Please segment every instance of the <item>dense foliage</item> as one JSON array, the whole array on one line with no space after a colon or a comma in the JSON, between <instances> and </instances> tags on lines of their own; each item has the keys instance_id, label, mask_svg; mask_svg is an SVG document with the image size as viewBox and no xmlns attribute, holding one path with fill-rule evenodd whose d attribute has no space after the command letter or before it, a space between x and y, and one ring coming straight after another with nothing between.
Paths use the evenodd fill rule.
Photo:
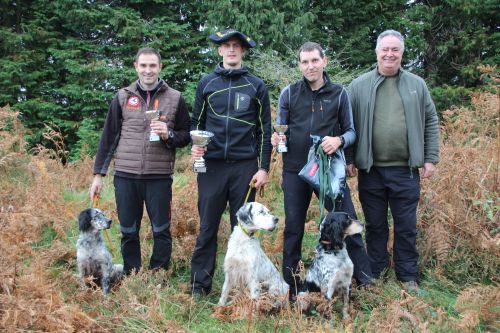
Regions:
<instances>
[{"instance_id":1,"label":"dense foliage","mask_svg":"<svg viewBox=\"0 0 500 333\"><path fill-rule=\"evenodd\" d=\"M500 64L500 36L498 2L494 0L477 0L413 1L391 0L382 2L370 0L353 1L325 0L264 1L196 0L183 1L159 0L117 0L113 1L45 0L17 1L0 0L0 106L8 104L20 112L23 123L30 131L27 140L32 145L42 142L46 124L63 134L73 160L83 154L92 153L110 101L114 92L135 78L132 65L135 52L140 47L147 45L158 48L161 52L165 66L162 75L171 85L182 91L191 105L197 82L202 74L211 70L216 60L214 49L207 39L209 32L231 26L246 32L258 42L261 58L254 52L249 55L249 64L258 66L273 61L273 56L283 58L293 69L296 49L306 40L319 41L343 71L364 70L375 63L374 49L377 35L388 27L402 31L407 38L404 66L426 78L440 107L444 108L455 102L463 102L469 88L480 84L478 64ZM279 84L274 84L272 93L275 97ZM261 67L254 70L262 72Z\"/></svg>"}]
</instances>

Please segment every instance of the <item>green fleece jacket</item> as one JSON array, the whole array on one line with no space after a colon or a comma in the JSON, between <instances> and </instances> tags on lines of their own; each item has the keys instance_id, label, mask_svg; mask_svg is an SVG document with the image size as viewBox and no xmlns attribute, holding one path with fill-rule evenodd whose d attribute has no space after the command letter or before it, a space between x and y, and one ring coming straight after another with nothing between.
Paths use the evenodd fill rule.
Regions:
<instances>
[{"instance_id":1,"label":"green fleece jacket","mask_svg":"<svg viewBox=\"0 0 500 333\"><path fill-rule=\"evenodd\" d=\"M439 129L438 118L435 107L424 80L418 76L401 69L398 75L398 89L403 103L408 134L409 156L408 167L413 168L419 168L428 162L436 164L439 160ZM369 171L373 164L373 149L372 145L373 135L373 122L376 92L378 87L385 77L379 74L378 69L373 70L364 74L352 81L348 88L351 100L354 122L357 138L354 148L356 168Z\"/></svg>"}]
</instances>

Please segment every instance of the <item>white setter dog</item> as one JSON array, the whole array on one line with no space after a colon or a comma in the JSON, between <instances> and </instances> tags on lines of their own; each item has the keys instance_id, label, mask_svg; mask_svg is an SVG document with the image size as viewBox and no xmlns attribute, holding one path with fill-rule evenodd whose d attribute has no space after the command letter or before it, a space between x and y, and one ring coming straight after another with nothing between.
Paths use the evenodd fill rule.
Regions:
<instances>
[{"instance_id":1,"label":"white setter dog","mask_svg":"<svg viewBox=\"0 0 500 333\"><path fill-rule=\"evenodd\" d=\"M96 208L90 208L82 211L79 216L79 226L80 234L76 245L77 249L77 264L79 272L80 282L80 288L85 289L86 287L85 278L92 276L95 283L101 286L104 295L108 294L111 286L119 281L123 276L123 265L112 263L112 257L104 242L100 230L109 229L111 225L111 219L107 218L101 210Z\"/></svg>"},{"instance_id":2,"label":"white setter dog","mask_svg":"<svg viewBox=\"0 0 500 333\"><path fill-rule=\"evenodd\" d=\"M357 221L350 218L347 213L339 212L330 212L323 220L320 225L320 237L319 242L316 248L316 255L311 265L307 271L305 277L304 289L308 291L320 291L326 298L329 303L335 293L343 297L343 305L342 314L344 319L348 318L349 293L353 272L353 264L347 252L344 239L347 235L351 235L362 232L362 225Z\"/></svg>"},{"instance_id":3,"label":"white setter dog","mask_svg":"<svg viewBox=\"0 0 500 333\"><path fill-rule=\"evenodd\" d=\"M234 288L242 287L247 288L253 301L259 297L261 290L267 290L269 296L273 298L275 306L286 305L287 295L289 288L288 284L283 280L277 269L260 247L260 241L254 234L260 230L265 230L270 231L274 230L278 222L278 218L270 214L269 210L262 204L255 202L251 202L242 206L237 213L238 225L235 226L228 243L228 247L223 266L225 278L219 302L219 305L225 305L230 291Z\"/></svg>"}]
</instances>

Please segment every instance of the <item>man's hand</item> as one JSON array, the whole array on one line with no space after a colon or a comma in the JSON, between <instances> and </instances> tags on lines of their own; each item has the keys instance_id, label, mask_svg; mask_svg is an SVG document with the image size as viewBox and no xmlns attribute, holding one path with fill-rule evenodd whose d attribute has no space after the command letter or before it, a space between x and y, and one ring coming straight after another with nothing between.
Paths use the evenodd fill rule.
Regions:
<instances>
[{"instance_id":1,"label":"man's hand","mask_svg":"<svg viewBox=\"0 0 500 333\"><path fill-rule=\"evenodd\" d=\"M322 140L322 141L321 145L323 150L327 155L331 155L332 154L340 147L342 143L341 139L337 136L338 137L325 136Z\"/></svg>"},{"instance_id":2,"label":"man's hand","mask_svg":"<svg viewBox=\"0 0 500 333\"><path fill-rule=\"evenodd\" d=\"M272 135L271 140L271 144L272 142L273 147L276 147L278 144L280 140L280 135L276 132L275 131ZM282 141L286 142L286 136L284 135L281 136Z\"/></svg>"},{"instance_id":3,"label":"man's hand","mask_svg":"<svg viewBox=\"0 0 500 333\"><path fill-rule=\"evenodd\" d=\"M435 164L427 162L429 163L424 163L422 175L422 178L431 178L435 173L436 169Z\"/></svg>"},{"instance_id":4,"label":"man's hand","mask_svg":"<svg viewBox=\"0 0 500 333\"><path fill-rule=\"evenodd\" d=\"M92 203L93 200L95 195L97 195L99 196L103 187L103 183L102 176L103 175L98 174L94 175L93 181L89 191L90 199Z\"/></svg>"},{"instance_id":5,"label":"man's hand","mask_svg":"<svg viewBox=\"0 0 500 333\"><path fill-rule=\"evenodd\" d=\"M347 174L349 177L353 177L357 175L357 170L354 164L348 164L347 167Z\"/></svg>"},{"instance_id":6,"label":"man's hand","mask_svg":"<svg viewBox=\"0 0 500 333\"><path fill-rule=\"evenodd\" d=\"M204 147L193 144L191 150L191 157L192 161L200 159L203 156L207 149L207 147Z\"/></svg>"},{"instance_id":7,"label":"man's hand","mask_svg":"<svg viewBox=\"0 0 500 333\"><path fill-rule=\"evenodd\" d=\"M257 171L252 178L252 181L254 185L257 189L265 185L268 181L268 175L267 171L261 169Z\"/></svg>"},{"instance_id":8,"label":"man's hand","mask_svg":"<svg viewBox=\"0 0 500 333\"><path fill-rule=\"evenodd\" d=\"M168 139L168 128L166 123L162 121L156 120L151 120L150 126L152 131L160 136L163 141L164 139L164 141Z\"/></svg>"}]
</instances>

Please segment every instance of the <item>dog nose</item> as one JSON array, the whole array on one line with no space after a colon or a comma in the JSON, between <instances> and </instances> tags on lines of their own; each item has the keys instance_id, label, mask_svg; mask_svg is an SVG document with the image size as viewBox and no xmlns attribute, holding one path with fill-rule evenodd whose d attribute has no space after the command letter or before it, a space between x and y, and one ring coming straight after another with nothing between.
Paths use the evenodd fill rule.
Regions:
<instances>
[{"instance_id":1,"label":"dog nose","mask_svg":"<svg viewBox=\"0 0 500 333\"><path fill-rule=\"evenodd\" d=\"M273 217L273 221L275 225L276 224L279 222L279 219L276 217Z\"/></svg>"}]
</instances>

